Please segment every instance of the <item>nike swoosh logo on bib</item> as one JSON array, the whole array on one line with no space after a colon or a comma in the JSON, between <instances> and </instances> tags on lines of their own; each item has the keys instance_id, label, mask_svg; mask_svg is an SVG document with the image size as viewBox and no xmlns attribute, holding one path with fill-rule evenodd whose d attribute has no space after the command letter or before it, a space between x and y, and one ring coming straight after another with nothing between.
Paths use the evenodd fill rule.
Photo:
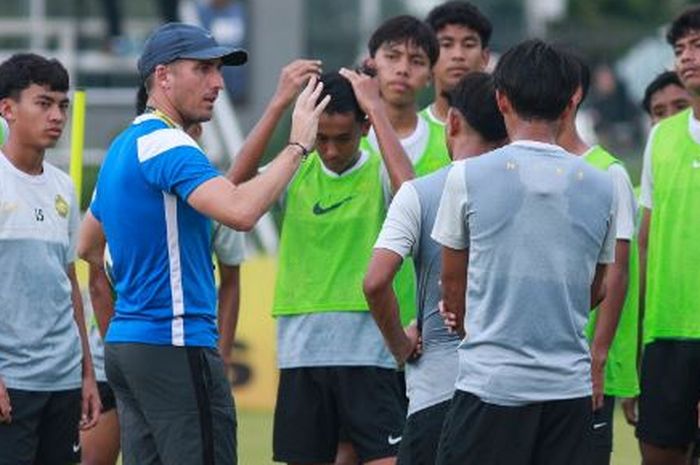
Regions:
<instances>
[{"instance_id":1,"label":"nike swoosh logo on bib","mask_svg":"<svg viewBox=\"0 0 700 465\"><path fill-rule=\"evenodd\" d=\"M320 202L318 201L315 203L312 210L315 215L322 215L327 213L338 208L353 198L354 197L350 196L336 203L326 207L321 206Z\"/></svg>"}]
</instances>

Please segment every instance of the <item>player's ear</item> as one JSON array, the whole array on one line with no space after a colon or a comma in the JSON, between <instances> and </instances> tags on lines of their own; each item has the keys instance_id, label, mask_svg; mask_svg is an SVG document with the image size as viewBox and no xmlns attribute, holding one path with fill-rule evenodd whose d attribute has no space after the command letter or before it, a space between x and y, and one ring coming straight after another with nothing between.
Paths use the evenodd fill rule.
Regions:
<instances>
[{"instance_id":1,"label":"player's ear","mask_svg":"<svg viewBox=\"0 0 700 465\"><path fill-rule=\"evenodd\" d=\"M158 64L153 72L154 78L154 85L164 90L169 89L171 85L171 73L168 65Z\"/></svg>"},{"instance_id":2,"label":"player's ear","mask_svg":"<svg viewBox=\"0 0 700 465\"><path fill-rule=\"evenodd\" d=\"M8 123L15 120L15 102L11 97L7 97L0 100L0 114Z\"/></svg>"},{"instance_id":3,"label":"player's ear","mask_svg":"<svg viewBox=\"0 0 700 465\"><path fill-rule=\"evenodd\" d=\"M462 122L457 110L450 106L448 109L446 121L446 135L451 138L455 137L460 131Z\"/></svg>"},{"instance_id":4,"label":"player's ear","mask_svg":"<svg viewBox=\"0 0 700 465\"><path fill-rule=\"evenodd\" d=\"M498 89L496 91L496 99L498 108L500 112L505 115L511 114L513 110L512 105L507 96Z\"/></svg>"}]
</instances>

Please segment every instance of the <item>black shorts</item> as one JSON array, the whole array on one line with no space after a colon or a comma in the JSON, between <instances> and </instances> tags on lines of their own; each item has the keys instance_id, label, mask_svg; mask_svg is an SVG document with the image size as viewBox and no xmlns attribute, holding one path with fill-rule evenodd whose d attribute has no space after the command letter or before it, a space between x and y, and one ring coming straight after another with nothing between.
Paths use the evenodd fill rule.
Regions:
<instances>
[{"instance_id":1,"label":"black shorts","mask_svg":"<svg viewBox=\"0 0 700 465\"><path fill-rule=\"evenodd\" d=\"M109 384L105 381L98 381L97 384L98 389L102 408L101 412L105 413L116 408L116 401L114 393Z\"/></svg>"},{"instance_id":2,"label":"black shorts","mask_svg":"<svg viewBox=\"0 0 700 465\"><path fill-rule=\"evenodd\" d=\"M341 429L352 444L362 462L396 456L404 424L405 416L395 370L376 367L365 366L361 367L315 367L281 369L274 421L273 443L274 461L290 463L329 463L334 461Z\"/></svg>"},{"instance_id":3,"label":"black shorts","mask_svg":"<svg viewBox=\"0 0 700 465\"><path fill-rule=\"evenodd\" d=\"M542 402L514 407L500 406L483 402L475 395L457 390L446 416L438 449L436 465L484 464L495 465L587 465L590 452L592 414L590 397Z\"/></svg>"},{"instance_id":4,"label":"black shorts","mask_svg":"<svg viewBox=\"0 0 700 465\"><path fill-rule=\"evenodd\" d=\"M590 465L609 465L610 463L613 446L613 420L615 401L615 397L606 395L604 398L604 403L601 408L593 412L592 431L592 448Z\"/></svg>"},{"instance_id":5,"label":"black shorts","mask_svg":"<svg viewBox=\"0 0 700 465\"><path fill-rule=\"evenodd\" d=\"M448 400L413 413L407 417L398 454L397 465L434 465L439 441L445 417L451 402Z\"/></svg>"},{"instance_id":6,"label":"black shorts","mask_svg":"<svg viewBox=\"0 0 700 465\"><path fill-rule=\"evenodd\" d=\"M636 434L642 442L657 446L685 449L694 441L697 429L697 404L700 399L700 341L674 340L657 340L645 346L642 362L640 387L639 418Z\"/></svg>"},{"instance_id":7,"label":"black shorts","mask_svg":"<svg viewBox=\"0 0 700 465\"><path fill-rule=\"evenodd\" d=\"M81 389L45 392L8 389L12 412L12 420L10 424L0 423L0 465L27 465L38 464L66 465L80 462L79 423L81 412Z\"/></svg>"}]
</instances>

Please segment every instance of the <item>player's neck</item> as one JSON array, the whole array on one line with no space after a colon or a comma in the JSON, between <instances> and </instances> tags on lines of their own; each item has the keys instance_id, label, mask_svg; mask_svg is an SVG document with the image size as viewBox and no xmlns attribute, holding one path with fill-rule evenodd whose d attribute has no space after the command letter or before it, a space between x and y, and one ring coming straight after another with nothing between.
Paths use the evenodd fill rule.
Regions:
<instances>
[{"instance_id":1,"label":"player's neck","mask_svg":"<svg viewBox=\"0 0 700 465\"><path fill-rule=\"evenodd\" d=\"M447 119L447 114L449 106L446 98L442 95L442 91L437 92L435 101L431 104L430 109L433 116L441 122L445 123Z\"/></svg>"},{"instance_id":2,"label":"player's neck","mask_svg":"<svg viewBox=\"0 0 700 465\"><path fill-rule=\"evenodd\" d=\"M532 119L526 120L511 116L504 119L508 135L511 142L522 140L536 141L551 144L557 144L556 137L559 127L559 121L534 120Z\"/></svg>"},{"instance_id":3,"label":"player's neck","mask_svg":"<svg viewBox=\"0 0 700 465\"><path fill-rule=\"evenodd\" d=\"M488 142L478 135L473 134L471 135L464 135L456 139L455 140L453 146L453 161L457 161L478 156L496 149L503 144L499 142Z\"/></svg>"},{"instance_id":4,"label":"player's neck","mask_svg":"<svg viewBox=\"0 0 700 465\"><path fill-rule=\"evenodd\" d=\"M33 145L27 144L23 144L15 139L11 133L8 140L2 148L3 152L12 165L19 170L30 175L39 175L43 173L43 164L45 151Z\"/></svg>"},{"instance_id":5,"label":"player's neck","mask_svg":"<svg viewBox=\"0 0 700 465\"><path fill-rule=\"evenodd\" d=\"M391 125L399 138L399 139L404 138L412 134L416 129L418 121L418 117L414 105L410 105L399 107L391 105L385 103L386 112Z\"/></svg>"},{"instance_id":6,"label":"player's neck","mask_svg":"<svg viewBox=\"0 0 700 465\"><path fill-rule=\"evenodd\" d=\"M691 94L691 104L693 111L693 116L695 119L700 121L700 95L695 95Z\"/></svg>"},{"instance_id":7,"label":"player's neck","mask_svg":"<svg viewBox=\"0 0 700 465\"><path fill-rule=\"evenodd\" d=\"M573 123L571 124L566 124L566 128L562 132L557 139L557 144L570 153L581 156L590 150L590 146L583 141Z\"/></svg>"}]
</instances>

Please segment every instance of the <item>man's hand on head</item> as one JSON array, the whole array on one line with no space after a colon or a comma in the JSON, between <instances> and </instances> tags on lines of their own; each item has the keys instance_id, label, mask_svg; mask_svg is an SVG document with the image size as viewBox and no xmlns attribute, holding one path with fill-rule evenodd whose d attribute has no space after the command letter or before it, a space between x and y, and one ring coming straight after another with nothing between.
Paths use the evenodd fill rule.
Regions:
<instances>
[{"instance_id":1,"label":"man's hand on head","mask_svg":"<svg viewBox=\"0 0 700 465\"><path fill-rule=\"evenodd\" d=\"M317 77L320 75L322 62L319 60L297 59L292 62L283 68L280 76L274 98L280 105L286 108L290 105L308 82L311 77Z\"/></svg>"},{"instance_id":2,"label":"man's hand on head","mask_svg":"<svg viewBox=\"0 0 700 465\"><path fill-rule=\"evenodd\" d=\"M357 100L361 108L371 119L374 112L383 108L383 104L381 99L378 80L375 78L365 73L347 69L348 68L341 68L339 73L351 83Z\"/></svg>"},{"instance_id":3,"label":"man's hand on head","mask_svg":"<svg viewBox=\"0 0 700 465\"><path fill-rule=\"evenodd\" d=\"M314 146L318 129L318 124L320 116L330 101L330 95L326 95L321 101L317 103L323 89L323 83L318 81L316 77L312 76L306 86L297 99L292 115L292 125L290 133L290 143L299 144L309 152Z\"/></svg>"}]
</instances>

